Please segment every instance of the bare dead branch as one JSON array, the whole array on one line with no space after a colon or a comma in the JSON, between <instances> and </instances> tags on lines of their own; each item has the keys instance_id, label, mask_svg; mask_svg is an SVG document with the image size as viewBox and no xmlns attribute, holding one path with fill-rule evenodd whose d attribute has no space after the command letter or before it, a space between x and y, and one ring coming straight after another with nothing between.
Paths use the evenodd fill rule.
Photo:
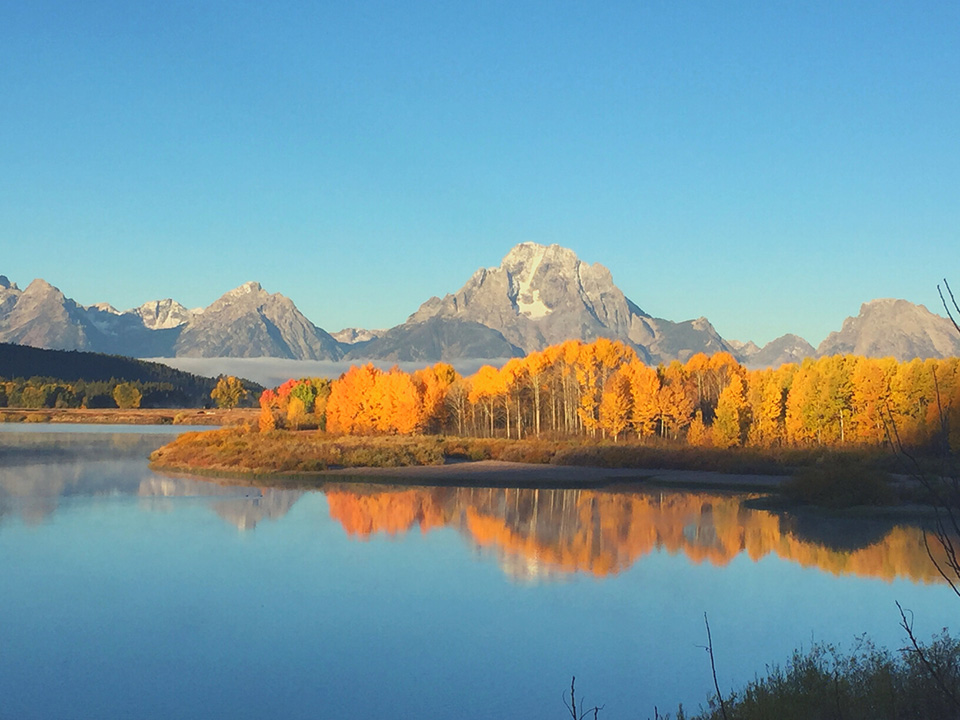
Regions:
<instances>
[{"instance_id":1,"label":"bare dead branch","mask_svg":"<svg viewBox=\"0 0 960 720\"><path fill-rule=\"evenodd\" d=\"M937 288L944 308L949 318L959 333L960 331L960 325L954 315L954 311L960 317L960 308L946 279L944 277L943 282L953 306L953 313L944 296L943 290L938 283Z\"/></svg>"},{"instance_id":2,"label":"bare dead branch","mask_svg":"<svg viewBox=\"0 0 960 720\"><path fill-rule=\"evenodd\" d=\"M709 656L714 684L721 710L724 720L728 720L724 701L719 686L717 678L711 633L706 611L704 617L708 642L707 649Z\"/></svg>"},{"instance_id":3,"label":"bare dead branch","mask_svg":"<svg viewBox=\"0 0 960 720\"><path fill-rule=\"evenodd\" d=\"M905 631L912 647L906 649L915 654L928 673L934 680L940 689L947 697L956 708L960 709L960 702L945 683L942 676L937 667L930 662L916 638L912 628L912 622L907 620L906 614L899 602L895 602L901 615L901 626Z\"/></svg>"},{"instance_id":4,"label":"bare dead branch","mask_svg":"<svg viewBox=\"0 0 960 720\"><path fill-rule=\"evenodd\" d=\"M595 720L597 720L599 711L603 709L606 705L595 706L586 710L583 709L583 699L581 699L579 709L577 706L575 692L575 676L572 676L570 691L570 700L569 704L564 696L563 703L567 709L571 716L572 720L584 720L591 712Z\"/></svg>"},{"instance_id":5,"label":"bare dead branch","mask_svg":"<svg viewBox=\"0 0 960 720\"><path fill-rule=\"evenodd\" d=\"M919 461L905 448L899 435L896 422L888 403L885 400L882 413L886 436L894 453L901 461L905 461L905 472L922 486L930 496L934 513L933 530L924 529L923 535L926 553L940 575L944 578L955 594L960 595L960 549L955 546L954 538L960 537L960 495L957 478L945 489L944 482L948 471L943 467L936 482L925 473ZM932 551L927 536L931 531L944 552L945 560L938 560ZM946 423L941 407L941 423ZM938 394L938 408L940 408L940 399ZM944 563L949 571L945 570Z\"/></svg>"}]
</instances>

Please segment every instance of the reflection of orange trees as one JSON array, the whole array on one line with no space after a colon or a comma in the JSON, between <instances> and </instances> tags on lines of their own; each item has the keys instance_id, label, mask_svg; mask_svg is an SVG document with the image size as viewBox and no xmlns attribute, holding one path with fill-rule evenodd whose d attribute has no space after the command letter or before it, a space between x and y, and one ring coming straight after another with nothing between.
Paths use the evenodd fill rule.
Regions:
<instances>
[{"instance_id":1,"label":"reflection of orange trees","mask_svg":"<svg viewBox=\"0 0 960 720\"><path fill-rule=\"evenodd\" d=\"M417 490L368 494L333 491L326 495L332 517L342 524L348 534L365 538L380 532L394 535L406 532L417 524L424 533L434 527L444 526L445 522L442 512L429 492Z\"/></svg>"},{"instance_id":2,"label":"reflection of orange trees","mask_svg":"<svg viewBox=\"0 0 960 720\"><path fill-rule=\"evenodd\" d=\"M581 490L459 489L435 488L360 494L342 490L327 493L331 516L340 522L349 534L367 537L375 533L402 534L417 525L423 532L435 527L454 526L478 546L496 552L503 560L518 559L531 568L567 573L584 572L599 576L615 575L645 555L661 550L674 554L682 553L693 562L723 566L742 554L755 561L770 555L835 574L847 574L891 580L899 577L929 583L940 578L926 554L920 529L909 527L868 528L867 540L839 542L854 549L836 548L837 525L789 530L790 522L773 513L744 507L742 497L699 493L615 493ZM841 520L843 529L857 529L855 520Z\"/></svg>"}]
</instances>

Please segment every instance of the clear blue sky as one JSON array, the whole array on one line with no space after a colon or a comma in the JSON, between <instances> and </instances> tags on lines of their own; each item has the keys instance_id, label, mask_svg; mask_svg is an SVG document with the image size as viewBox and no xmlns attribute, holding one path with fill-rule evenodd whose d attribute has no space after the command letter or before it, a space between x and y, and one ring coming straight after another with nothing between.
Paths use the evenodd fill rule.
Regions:
<instances>
[{"instance_id":1,"label":"clear blue sky","mask_svg":"<svg viewBox=\"0 0 960 720\"><path fill-rule=\"evenodd\" d=\"M345 326L388 327L401 322L427 297L457 290L476 268L494 265L517 242L559 243L611 268L616 284L646 312L677 321L706 315L726 338L764 342L793 331L816 344L866 300L899 296L941 312L935 286L944 275L960 288L960 7L956 2L517 2L252 3L236 2L48 2L0 3L0 271L22 286L41 276L83 304L106 301L122 309L166 296L199 307L249 279L290 297L318 325L332 332Z\"/></svg>"}]
</instances>

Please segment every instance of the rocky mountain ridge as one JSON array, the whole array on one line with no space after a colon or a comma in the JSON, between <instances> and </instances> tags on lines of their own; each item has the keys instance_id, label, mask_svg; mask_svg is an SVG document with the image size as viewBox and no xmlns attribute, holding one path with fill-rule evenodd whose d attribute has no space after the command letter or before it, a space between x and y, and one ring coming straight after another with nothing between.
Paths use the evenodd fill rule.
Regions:
<instances>
[{"instance_id":1,"label":"rocky mountain ridge","mask_svg":"<svg viewBox=\"0 0 960 720\"><path fill-rule=\"evenodd\" d=\"M477 270L457 292L425 301L403 324L387 330L344 329L332 336L308 320L287 296L267 293L257 282L248 282L226 293L206 308L190 310L172 299L155 300L122 312L105 302L83 307L44 280L36 279L23 290L0 274L0 341L45 348L86 350L138 357L270 357L300 360L358 361L371 360L427 362L519 356L572 338L590 342L599 337L618 339L632 346L643 360L652 364L688 359L693 353L728 351L750 368L772 367L821 355L849 353L900 358L960 356L960 337L949 320L904 300L875 300L862 305L859 316L846 319L841 330L832 334L816 349L796 335L784 335L761 348L751 342L727 341L705 317L679 322L652 317L623 294L604 265L583 263L572 250L556 245L522 243L509 251L498 266Z\"/></svg>"},{"instance_id":2,"label":"rocky mountain ridge","mask_svg":"<svg viewBox=\"0 0 960 720\"><path fill-rule=\"evenodd\" d=\"M933 313L924 306L911 303L901 299L877 299L863 304L858 315L844 320L841 330L830 333L817 348L817 355L854 354L870 356L889 355L901 360L908 360L913 358L948 357L960 355L960 335L950 320Z\"/></svg>"},{"instance_id":3,"label":"rocky mountain ridge","mask_svg":"<svg viewBox=\"0 0 960 720\"><path fill-rule=\"evenodd\" d=\"M479 269L457 293L429 299L400 328L412 329L421 323L438 318L477 323L500 333L507 342L527 353L573 338L591 341L599 337L619 339L633 346L645 361L655 363L686 358L697 352L731 351L730 347L705 318L679 323L652 317L627 298L614 283L610 272L604 265L583 263L572 250L556 245L521 243L508 252L498 267ZM375 340L366 350L377 352Z\"/></svg>"},{"instance_id":4,"label":"rocky mountain ridge","mask_svg":"<svg viewBox=\"0 0 960 720\"><path fill-rule=\"evenodd\" d=\"M345 354L340 344L304 317L290 300L283 295L267 293L258 283L250 282L228 292L204 310L189 310L172 299L148 302L136 308L122 312L105 303L82 307L44 280L36 279L23 291L4 277L0 289L0 341L49 349L90 351L135 357L278 357L302 360L338 360Z\"/></svg>"}]
</instances>

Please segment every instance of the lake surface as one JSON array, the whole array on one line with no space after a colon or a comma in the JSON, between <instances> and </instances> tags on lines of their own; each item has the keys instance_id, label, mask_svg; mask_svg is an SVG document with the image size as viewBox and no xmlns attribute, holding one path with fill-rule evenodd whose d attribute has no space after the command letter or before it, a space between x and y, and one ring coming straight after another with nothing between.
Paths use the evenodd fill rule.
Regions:
<instances>
[{"instance_id":1,"label":"lake surface","mask_svg":"<svg viewBox=\"0 0 960 720\"><path fill-rule=\"evenodd\" d=\"M0 428L0 718L447 718L561 718L572 674L587 705L604 704L603 718L634 718L703 705L712 689L703 618L709 615L721 688L733 689L812 641L830 641L849 649L862 632L889 648L904 645L895 600L912 611L921 638L954 624L960 601L938 580L916 527L788 518L750 508L745 496L700 492L402 488L341 484L314 491L233 486L152 473L145 459L150 450L169 440L172 428Z\"/></svg>"}]
</instances>

